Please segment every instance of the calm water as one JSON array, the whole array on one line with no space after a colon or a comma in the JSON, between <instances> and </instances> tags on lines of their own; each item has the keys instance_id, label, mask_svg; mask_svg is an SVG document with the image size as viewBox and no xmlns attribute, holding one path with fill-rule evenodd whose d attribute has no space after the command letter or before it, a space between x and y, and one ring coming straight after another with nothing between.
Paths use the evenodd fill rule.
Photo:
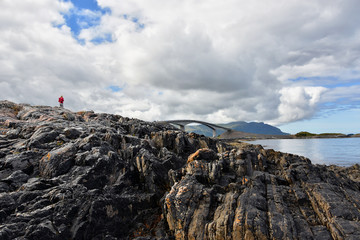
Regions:
<instances>
[{"instance_id":1,"label":"calm water","mask_svg":"<svg viewBox=\"0 0 360 240\"><path fill-rule=\"evenodd\" d=\"M331 138L327 139L275 139L263 140L249 141L253 144L258 144L262 145L266 149L272 149L283 152L295 154L304 156L310 159L312 163L317 164L323 164L330 165L332 164L342 166L350 166L357 163L360 164L360 138Z\"/></svg>"}]
</instances>

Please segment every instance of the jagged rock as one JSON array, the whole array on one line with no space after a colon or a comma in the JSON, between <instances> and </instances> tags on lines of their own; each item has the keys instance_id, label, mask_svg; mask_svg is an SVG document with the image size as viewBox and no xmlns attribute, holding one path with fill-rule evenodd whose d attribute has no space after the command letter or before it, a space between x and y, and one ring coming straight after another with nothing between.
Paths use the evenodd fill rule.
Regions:
<instances>
[{"instance_id":1,"label":"jagged rock","mask_svg":"<svg viewBox=\"0 0 360 240\"><path fill-rule=\"evenodd\" d=\"M55 177L59 175L67 173L71 168L74 164L75 155L77 151L77 149L73 143L70 143L58 149L48 152L44 158L43 156L39 162L39 167L40 173L42 177Z\"/></svg>"},{"instance_id":2,"label":"jagged rock","mask_svg":"<svg viewBox=\"0 0 360 240\"><path fill-rule=\"evenodd\" d=\"M80 129L74 128L65 128L64 131L65 138L66 137L70 139L76 139L82 134L81 127Z\"/></svg>"},{"instance_id":3,"label":"jagged rock","mask_svg":"<svg viewBox=\"0 0 360 240\"><path fill-rule=\"evenodd\" d=\"M169 126L108 114L98 114L91 111L75 113L63 108L11 103L7 101L0 101L0 239L356 239L360 238L360 170L358 165L348 168L333 166L312 165L308 158L267 150L261 147L243 143L230 144L195 134L187 134Z\"/></svg>"},{"instance_id":4,"label":"jagged rock","mask_svg":"<svg viewBox=\"0 0 360 240\"><path fill-rule=\"evenodd\" d=\"M216 157L216 153L212 150L207 148L203 148L196 151L196 152L192 154L188 157L188 161L187 162L189 163L195 160L201 159L202 160L214 160Z\"/></svg>"},{"instance_id":5,"label":"jagged rock","mask_svg":"<svg viewBox=\"0 0 360 240\"><path fill-rule=\"evenodd\" d=\"M11 175L6 178L5 178L1 181L9 184L7 185L9 185L16 189L17 188L19 187L29 179L29 175L25 174L23 171L19 170L16 170L18 171L14 171Z\"/></svg>"},{"instance_id":6,"label":"jagged rock","mask_svg":"<svg viewBox=\"0 0 360 240\"><path fill-rule=\"evenodd\" d=\"M167 195L165 203L166 218L170 229L177 239L225 239L279 239L298 238L302 239L321 238L351 238L356 239L359 235L360 226L359 199L359 186L356 182L342 181L335 177L334 172L326 170L324 166L315 166L310 164L308 159L272 151L260 151L256 149L246 155L242 154L238 155L224 154L211 162L200 160L189 161L185 167L180 181L175 184ZM252 171L238 171L237 165L233 163L233 157L238 158L242 162L242 158L251 160L251 166L246 167ZM264 171L258 161L260 158L270 165L268 171Z\"/></svg>"}]
</instances>

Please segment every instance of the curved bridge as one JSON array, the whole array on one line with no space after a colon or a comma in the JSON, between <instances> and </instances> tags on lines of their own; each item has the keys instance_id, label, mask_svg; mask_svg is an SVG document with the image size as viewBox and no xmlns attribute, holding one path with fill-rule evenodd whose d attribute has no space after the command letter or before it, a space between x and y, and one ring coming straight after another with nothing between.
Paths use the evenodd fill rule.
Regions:
<instances>
[{"instance_id":1,"label":"curved bridge","mask_svg":"<svg viewBox=\"0 0 360 240\"><path fill-rule=\"evenodd\" d=\"M166 121L160 121L156 123L158 123L173 124L179 126L182 131L185 131L185 125L192 123L198 123L208 127L213 130L213 137L216 137L216 128L218 128L226 130L230 132L232 129L221 126L214 124L202 121L194 120L170 120Z\"/></svg>"}]
</instances>

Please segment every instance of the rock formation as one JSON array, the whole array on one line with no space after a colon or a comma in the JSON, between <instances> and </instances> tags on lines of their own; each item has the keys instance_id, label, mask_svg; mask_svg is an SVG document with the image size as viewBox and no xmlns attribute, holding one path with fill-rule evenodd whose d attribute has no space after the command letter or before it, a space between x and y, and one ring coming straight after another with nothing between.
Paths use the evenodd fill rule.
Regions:
<instances>
[{"instance_id":1,"label":"rock formation","mask_svg":"<svg viewBox=\"0 0 360 240\"><path fill-rule=\"evenodd\" d=\"M172 127L109 114L101 114L90 111L74 112L59 107L37 106L0 101L0 239L360 239L360 178L358 165L348 168L311 164L310 160L303 157L264 149L260 146L241 143L227 143L195 134L187 134Z\"/></svg>"}]
</instances>

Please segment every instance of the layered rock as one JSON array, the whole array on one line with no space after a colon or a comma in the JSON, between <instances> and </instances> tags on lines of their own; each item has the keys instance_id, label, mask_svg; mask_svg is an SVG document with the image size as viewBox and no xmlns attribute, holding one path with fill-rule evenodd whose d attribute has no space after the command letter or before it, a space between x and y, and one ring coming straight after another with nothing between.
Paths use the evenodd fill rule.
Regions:
<instances>
[{"instance_id":1,"label":"layered rock","mask_svg":"<svg viewBox=\"0 0 360 240\"><path fill-rule=\"evenodd\" d=\"M314 165L306 158L264 149L260 146L245 144L230 144L195 134L188 134L177 130L172 127L109 114L100 114L89 111L75 113L62 108L42 106L33 106L2 101L0 107L0 239L215 239L360 239L360 198L359 167L343 168Z\"/></svg>"},{"instance_id":2,"label":"layered rock","mask_svg":"<svg viewBox=\"0 0 360 240\"><path fill-rule=\"evenodd\" d=\"M183 169L179 170L178 180L166 196L166 216L170 229L177 239L321 239L360 239L360 201L359 182L354 182L345 176L341 177L324 166L313 166L307 158L262 149L260 146L249 146L242 149L219 154L218 158L191 160Z\"/></svg>"}]
</instances>

